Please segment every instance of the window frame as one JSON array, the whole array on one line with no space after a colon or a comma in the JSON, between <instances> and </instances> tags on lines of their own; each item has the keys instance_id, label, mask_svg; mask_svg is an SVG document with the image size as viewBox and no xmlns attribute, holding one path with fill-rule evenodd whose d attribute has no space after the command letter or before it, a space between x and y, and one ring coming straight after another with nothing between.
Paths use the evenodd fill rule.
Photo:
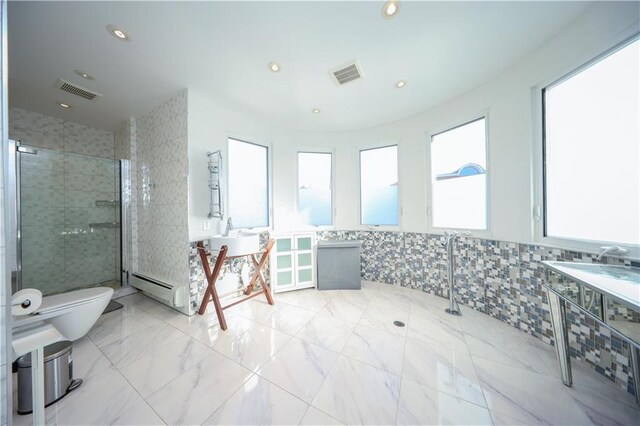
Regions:
<instances>
[{"instance_id":1,"label":"window frame","mask_svg":"<svg viewBox=\"0 0 640 426\"><path fill-rule=\"evenodd\" d=\"M401 201L402 187L400 176L400 145L399 141L390 141L388 142L382 142L374 144L369 144L357 147L357 155L358 167L357 172L358 181L358 225L359 229L385 231L397 231L401 230L402 218L402 205ZM397 210L398 224L379 224L375 225L362 223L362 163L361 152L391 147L396 146L397 153L396 157L398 186L397 195Z\"/></svg>"},{"instance_id":2,"label":"window frame","mask_svg":"<svg viewBox=\"0 0 640 426\"><path fill-rule=\"evenodd\" d=\"M317 230L330 229L334 229L335 225L335 181L336 183L335 174L335 150L331 149L326 150L314 148L307 149L305 148L300 148L296 150L296 174L295 185L296 213L298 217L300 212L299 186L300 186L299 179L299 153L310 154L331 154L331 171L330 175L331 183L331 223L327 225L322 225L300 224L298 225L303 229L313 229Z\"/></svg>"},{"instance_id":3,"label":"window frame","mask_svg":"<svg viewBox=\"0 0 640 426\"><path fill-rule=\"evenodd\" d=\"M446 231L451 230L458 232L487 238L492 236L491 217L490 218L491 206L491 177L492 171L490 159L490 116L488 108L476 113L467 115L465 119L459 120L452 124L427 133L426 150L426 163L427 197L427 215L428 229L432 232L438 234L442 234ZM434 136L456 129L483 119L485 120L485 162L486 166L485 173L485 209L486 227L483 229L459 228L455 227L436 227L433 222L434 196L432 176L432 153L431 146Z\"/></svg>"},{"instance_id":4,"label":"window frame","mask_svg":"<svg viewBox=\"0 0 640 426\"><path fill-rule=\"evenodd\" d=\"M534 243L550 247L599 254L604 246L616 245L628 249L629 253L623 256L613 255L617 257L635 260L640 259L640 245L633 245L608 241L600 241L572 238L553 237L547 236L546 227L547 223L546 212L546 176L545 91L566 81L584 71L618 51L640 39L640 33L635 33L630 36L625 36L622 41L599 48L596 53L588 54L589 59L577 66L565 67L562 73L557 73L553 78L549 78L532 88L533 133L532 176L533 189L532 194L532 214L531 219L532 239Z\"/></svg>"},{"instance_id":5,"label":"window frame","mask_svg":"<svg viewBox=\"0 0 640 426\"><path fill-rule=\"evenodd\" d=\"M225 192L225 197L227 209L227 219L223 219L223 230L229 217L233 217L229 214L231 203L230 204L229 177L230 163L229 154L229 144L231 140L256 146L266 148L267 152L267 215L268 223L266 226L244 227L235 227L232 229L249 230L260 232L271 230L273 226L273 193L272 144L265 142L255 142L259 138L240 136L229 134L227 136L227 143L225 157L225 165L224 169L226 188L223 188Z\"/></svg>"}]
</instances>

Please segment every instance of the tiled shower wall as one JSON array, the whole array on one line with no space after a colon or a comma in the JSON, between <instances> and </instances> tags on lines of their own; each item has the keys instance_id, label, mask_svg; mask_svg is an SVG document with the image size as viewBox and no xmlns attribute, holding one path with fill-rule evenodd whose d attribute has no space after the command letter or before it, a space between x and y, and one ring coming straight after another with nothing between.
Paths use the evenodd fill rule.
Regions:
<instances>
[{"instance_id":1,"label":"tiled shower wall","mask_svg":"<svg viewBox=\"0 0 640 426\"><path fill-rule=\"evenodd\" d=\"M22 287L40 288L44 293L57 293L84 286L116 281L119 277L116 254L120 247L116 243L117 228L90 225L119 222L118 206L98 206L96 201L117 201L119 197L118 172L117 164L114 160L114 133L88 127L16 108L11 108L9 118L9 137L15 139L20 139L23 144L39 148L37 155L21 155L22 266Z\"/></svg>"},{"instance_id":2,"label":"tiled shower wall","mask_svg":"<svg viewBox=\"0 0 640 426\"><path fill-rule=\"evenodd\" d=\"M553 337L548 302L542 286L546 273L540 262L544 260L560 260L593 263L596 255L533 245L466 237L460 237L455 248L456 264L455 270L457 301L509 324L552 345ZM431 234L369 231L327 231L317 233L319 239L362 240L361 263L361 273L364 280L395 284L420 290L443 297L448 297L447 254L441 236ZM600 373L630 393L634 394L632 371L629 364L630 346L615 335L600 326L573 307L568 314L570 324L569 343L572 357L584 360ZM614 258L603 258L608 263L630 265L630 262Z\"/></svg>"},{"instance_id":3,"label":"tiled shower wall","mask_svg":"<svg viewBox=\"0 0 640 426\"><path fill-rule=\"evenodd\" d=\"M174 285L184 285L189 280L188 257L189 244L188 237L188 162L187 139L187 91L185 90L147 114L135 120L135 149L131 151L134 156L136 181L135 217L132 226L134 242L137 252L133 252L134 271Z\"/></svg>"}]
</instances>

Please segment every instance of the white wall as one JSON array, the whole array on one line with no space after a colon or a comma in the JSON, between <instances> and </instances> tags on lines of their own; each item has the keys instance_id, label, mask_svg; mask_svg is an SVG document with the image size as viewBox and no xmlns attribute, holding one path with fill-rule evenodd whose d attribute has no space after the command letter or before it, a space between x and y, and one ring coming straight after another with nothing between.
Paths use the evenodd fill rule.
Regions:
<instances>
[{"instance_id":1,"label":"white wall","mask_svg":"<svg viewBox=\"0 0 640 426\"><path fill-rule=\"evenodd\" d=\"M202 239L220 232L221 223L219 219L208 220L210 195L208 185L207 153L221 149L224 157L223 169L227 164L227 141L230 137L261 144L269 145L272 161L273 203L275 227L282 227L291 212L291 206L295 206L295 150L296 134L272 126L268 123L243 115L222 107L194 90L189 90L188 105L189 116L188 121L189 145L189 237L191 241ZM210 229L206 230L203 225L205 221L209 223ZM227 190L223 181L223 191ZM225 213L229 210L225 204ZM229 217L225 214L224 221Z\"/></svg>"},{"instance_id":2,"label":"white wall","mask_svg":"<svg viewBox=\"0 0 640 426\"><path fill-rule=\"evenodd\" d=\"M622 3L598 3L541 48L490 81L433 109L397 122L373 128L341 133L296 133L274 128L265 123L221 108L203 97L191 92L189 98L189 239L210 235L215 229L204 231L202 223L208 211L206 152L226 147L227 136L244 137L254 142L273 142L275 229L295 228L295 197L296 149L317 147L336 150L335 206L336 212L334 224L337 229L359 229L358 149L391 142L399 142L400 201L403 213L399 230L413 232L439 232L429 229L427 220L428 176L426 145L429 134L464 122L484 113L488 114L489 138L489 231L486 236L501 240L532 243L533 151L537 127L533 104L535 86L553 81L639 31L640 8L637 2ZM410 83L402 90L412 90Z\"/></svg>"}]
</instances>

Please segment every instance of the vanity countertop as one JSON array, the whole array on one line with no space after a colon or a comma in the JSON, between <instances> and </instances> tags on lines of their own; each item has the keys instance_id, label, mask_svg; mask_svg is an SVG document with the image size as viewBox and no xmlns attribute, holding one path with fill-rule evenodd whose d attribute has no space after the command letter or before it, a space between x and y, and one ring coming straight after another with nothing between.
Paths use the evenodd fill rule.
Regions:
<instances>
[{"instance_id":1,"label":"vanity countertop","mask_svg":"<svg viewBox=\"0 0 640 426\"><path fill-rule=\"evenodd\" d=\"M628 306L633 309L640 311L640 268L628 266L583 263L556 261L543 261L542 264L547 268L594 290L620 303Z\"/></svg>"}]
</instances>

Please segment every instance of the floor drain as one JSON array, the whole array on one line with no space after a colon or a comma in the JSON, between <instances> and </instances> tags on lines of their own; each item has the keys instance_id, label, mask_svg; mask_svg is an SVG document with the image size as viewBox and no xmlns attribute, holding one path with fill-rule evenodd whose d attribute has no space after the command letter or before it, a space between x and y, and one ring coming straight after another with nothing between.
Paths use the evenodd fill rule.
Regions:
<instances>
[{"instance_id":1,"label":"floor drain","mask_svg":"<svg viewBox=\"0 0 640 426\"><path fill-rule=\"evenodd\" d=\"M398 327L405 327L405 323L401 321L397 321L397 320L393 322L393 326L394 325Z\"/></svg>"}]
</instances>

